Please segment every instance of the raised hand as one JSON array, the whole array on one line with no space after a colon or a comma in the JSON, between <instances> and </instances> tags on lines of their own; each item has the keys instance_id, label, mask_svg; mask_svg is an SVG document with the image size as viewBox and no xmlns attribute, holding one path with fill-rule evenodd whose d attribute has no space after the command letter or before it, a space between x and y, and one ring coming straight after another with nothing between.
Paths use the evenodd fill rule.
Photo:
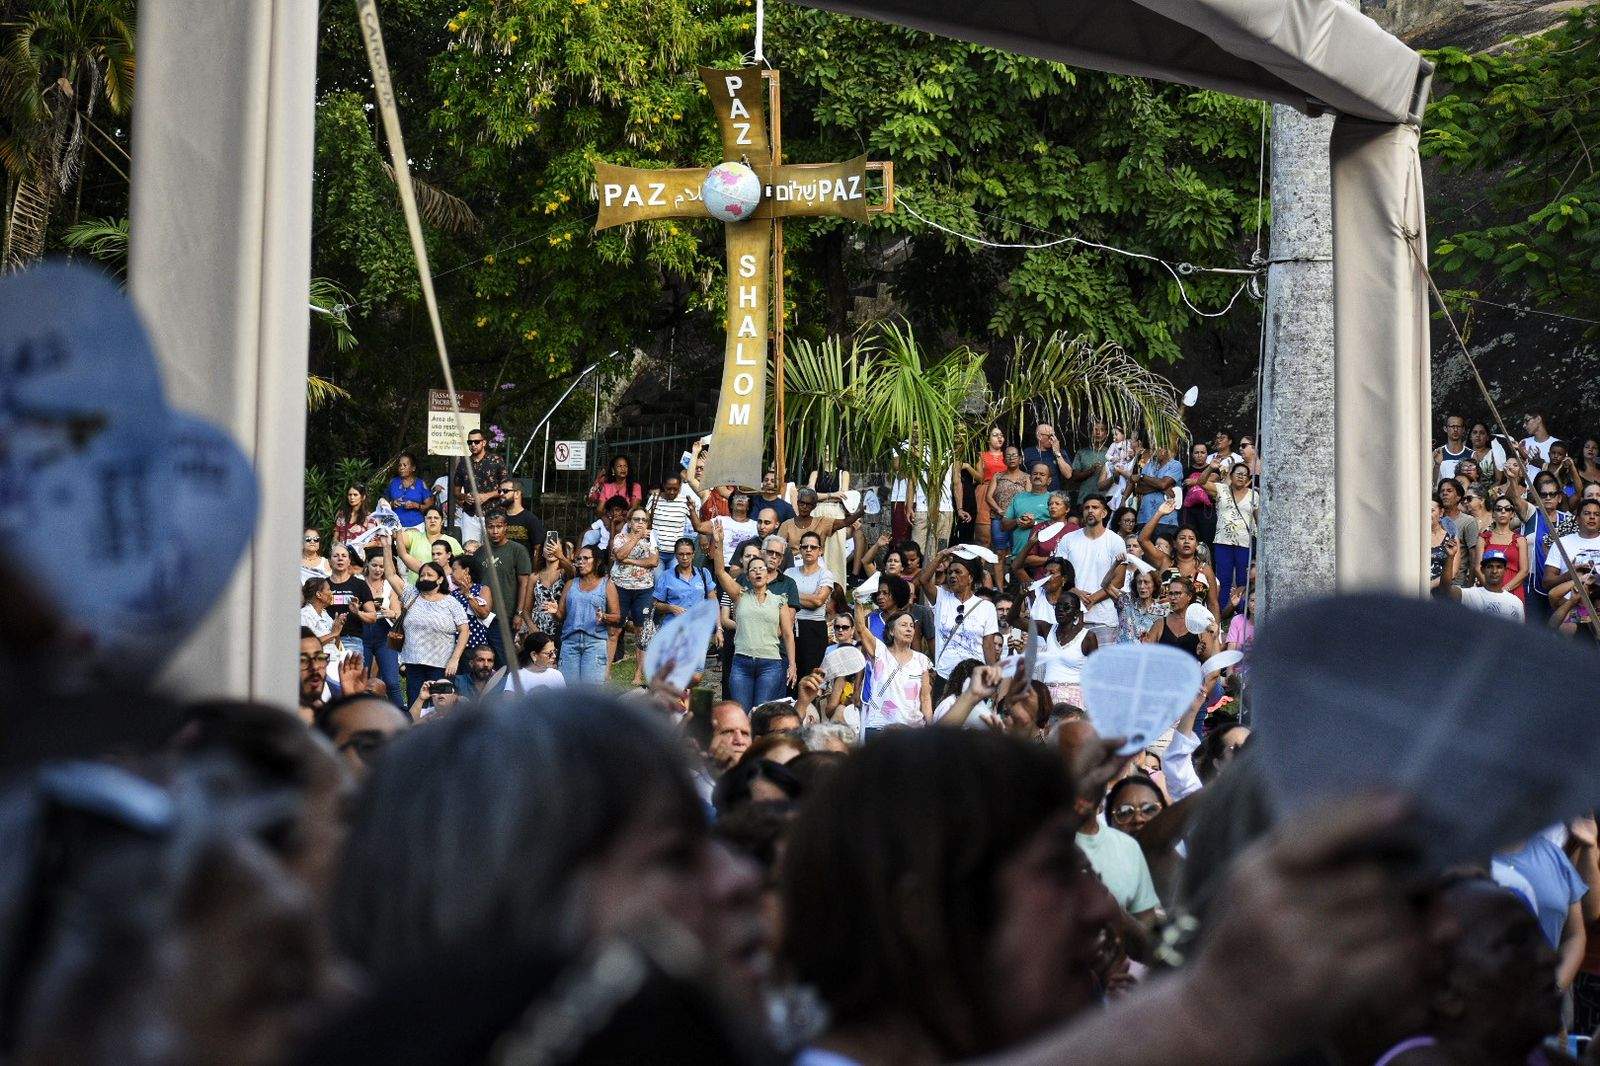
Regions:
<instances>
[{"instance_id":1,"label":"raised hand","mask_svg":"<svg viewBox=\"0 0 1600 1066\"><path fill-rule=\"evenodd\" d=\"M348 653L341 659L339 667L340 684L343 692L348 695L366 691L367 685L366 668L359 653Z\"/></svg>"}]
</instances>

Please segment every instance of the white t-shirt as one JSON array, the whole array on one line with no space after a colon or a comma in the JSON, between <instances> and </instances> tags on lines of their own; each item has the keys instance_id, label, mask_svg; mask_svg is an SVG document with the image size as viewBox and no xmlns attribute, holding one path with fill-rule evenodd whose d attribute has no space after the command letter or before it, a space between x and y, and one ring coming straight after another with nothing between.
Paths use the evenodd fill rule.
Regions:
<instances>
[{"instance_id":1,"label":"white t-shirt","mask_svg":"<svg viewBox=\"0 0 1600 1066\"><path fill-rule=\"evenodd\" d=\"M955 666L969 659L982 662L984 658L984 637L1000 633L997 613L993 603L975 594L962 604L948 589L938 588L935 606L936 672L946 679ZM958 613L962 621L957 623Z\"/></svg>"},{"instance_id":2,"label":"white t-shirt","mask_svg":"<svg viewBox=\"0 0 1600 1066\"><path fill-rule=\"evenodd\" d=\"M522 668L518 672L520 682L525 692L542 687L565 687L566 681L558 668L548 668L536 673L528 668ZM497 688L502 686L509 692L516 692L515 682L508 676L503 678L501 683Z\"/></svg>"},{"instance_id":3,"label":"white t-shirt","mask_svg":"<svg viewBox=\"0 0 1600 1066\"><path fill-rule=\"evenodd\" d=\"M873 662L871 701L865 711L864 729L874 729L897 725L920 726L925 724L921 709L922 687L930 682L931 663L925 655L917 651L904 663L899 662L890 654L886 642L879 640Z\"/></svg>"},{"instance_id":4,"label":"white t-shirt","mask_svg":"<svg viewBox=\"0 0 1600 1066\"><path fill-rule=\"evenodd\" d=\"M1539 442L1531 436L1524 439L1521 443L1524 451L1529 457L1528 467L1530 471L1537 471L1548 465L1551 446L1560 439L1552 436L1543 442Z\"/></svg>"},{"instance_id":5,"label":"white t-shirt","mask_svg":"<svg viewBox=\"0 0 1600 1066\"><path fill-rule=\"evenodd\" d=\"M1525 618L1523 601L1510 592L1503 591L1496 593L1480 585L1461 589L1461 602L1470 608L1518 622L1523 622Z\"/></svg>"},{"instance_id":6,"label":"white t-shirt","mask_svg":"<svg viewBox=\"0 0 1600 1066\"><path fill-rule=\"evenodd\" d=\"M992 701L984 700L975 705L963 725L966 729L990 729L989 721L999 721L994 715ZM937 722L945 718L953 708L957 698L957 693L946 696L934 709L934 721Z\"/></svg>"},{"instance_id":7,"label":"white t-shirt","mask_svg":"<svg viewBox=\"0 0 1600 1066\"><path fill-rule=\"evenodd\" d=\"M1583 562L1589 563L1592 568L1600 569L1600 536L1592 537L1585 537L1580 533L1570 533L1560 538L1559 544L1571 561L1574 567ZM1560 570L1564 568L1561 551L1550 551L1546 557L1546 565Z\"/></svg>"},{"instance_id":8,"label":"white t-shirt","mask_svg":"<svg viewBox=\"0 0 1600 1066\"><path fill-rule=\"evenodd\" d=\"M1127 834L1103 824L1098 832L1092 834L1078 833L1075 839L1108 891L1126 911L1135 915L1159 906L1159 901L1148 866L1138 842Z\"/></svg>"},{"instance_id":9,"label":"white t-shirt","mask_svg":"<svg viewBox=\"0 0 1600 1066\"><path fill-rule=\"evenodd\" d=\"M1108 574L1126 554L1126 544L1122 537L1102 527L1102 534L1097 538L1090 538L1086 530L1080 529L1068 534L1057 543L1054 554L1068 560L1074 568L1077 588L1087 593L1094 593L1101 589ZM1115 626L1118 622L1117 608L1114 600L1107 598L1088 608L1084 619L1089 624Z\"/></svg>"},{"instance_id":10,"label":"white t-shirt","mask_svg":"<svg viewBox=\"0 0 1600 1066\"><path fill-rule=\"evenodd\" d=\"M838 584L837 580L827 567L819 565L815 573L807 575L801 566L790 567L784 574L794 580L800 595L807 596L815 594L821 586ZM798 608L795 616L797 620L825 621L828 611L828 605L826 601L822 606L814 608Z\"/></svg>"},{"instance_id":11,"label":"white t-shirt","mask_svg":"<svg viewBox=\"0 0 1600 1066\"><path fill-rule=\"evenodd\" d=\"M735 561L733 557L734 545L756 536L758 527L756 520L752 518L741 522L733 519L729 516L717 515L712 520L719 530L723 557L727 564L732 565Z\"/></svg>"}]
</instances>

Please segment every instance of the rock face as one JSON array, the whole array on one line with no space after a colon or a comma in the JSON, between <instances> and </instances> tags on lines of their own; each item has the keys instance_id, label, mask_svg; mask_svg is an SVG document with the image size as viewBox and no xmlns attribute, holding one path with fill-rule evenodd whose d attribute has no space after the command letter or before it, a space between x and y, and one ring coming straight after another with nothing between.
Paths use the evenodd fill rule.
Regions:
<instances>
[{"instance_id":1,"label":"rock face","mask_svg":"<svg viewBox=\"0 0 1600 1066\"><path fill-rule=\"evenodd\" d=\"M1511 38L1541 31L1561 18L1565 12L1583 5L1588 0L1362 0L1361 9L1387 30L1417 48L1459 47L1469 51L1482 51Z\"/></svg>"}]
</instances>

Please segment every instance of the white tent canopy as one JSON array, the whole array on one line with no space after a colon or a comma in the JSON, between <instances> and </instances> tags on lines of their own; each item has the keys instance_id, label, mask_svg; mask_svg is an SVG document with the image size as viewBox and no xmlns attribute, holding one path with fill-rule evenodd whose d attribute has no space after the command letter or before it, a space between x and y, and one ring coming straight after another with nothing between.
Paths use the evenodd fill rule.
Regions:
<instances>
[{"instance_id":1,"label":"white tent canopy","mask_svg":"<svg viewBox=\"0 0 1600 1066\"><path fill-rule=\"evenodd\" d=\"M264 493L256 543L230 594L188 648L177 672L187 692L293 701L295 621L293 579L300 525L316 35L317 0L143 0L140 11L140 92L134 143L131 286L159 345L173 396L230 429L256 462ZM1420 235L1423 215L1415 122L1426 99L1430 70L1417 54L1338 0L803 0L818 7L902 24L1075 65L1179 82L1341 115L1332 146L1336 276L1338 470L1337 524L1339 585L1425 589L1429 382L1425 288L1406 234ZM1371 472L1399 470L1389 492Z\"/></svg>"},{"instance_id":2,"label":"white tent canopy","mask_svg":"<svg viewBox=\"0 0 1600 1066\"><path fill-rule=\"evenodd\" d=\"M795 0L805 6L885 21L1070 65L1183 83L1310 110L1324 108L1371 121L1398 123L1419 120L1431 67L1414 51L1353 8L1332 0L988 0L982 4L961 0Z\"/></svg>"},{"instance_id":3,"label":"white tent canopy","mask_svg":"<svg viewBox=\"0 0 1600 1066\"><path fill-rule=\"evenodd\" d=\"M1422 57L1357 10L1338 0L915 0L794 0L806 6L884 21L1071 65L1183 83L1338 115L1330 148L1333 209L1336 425L1335 518L1338 587L1343 590L1378 587L1425 593L1427 586L1430 379L1423 204L1417 125L1427 100L1433 68ZM1266 523L1295 517L1267 515Z\"/></svg>"}]
</instances>

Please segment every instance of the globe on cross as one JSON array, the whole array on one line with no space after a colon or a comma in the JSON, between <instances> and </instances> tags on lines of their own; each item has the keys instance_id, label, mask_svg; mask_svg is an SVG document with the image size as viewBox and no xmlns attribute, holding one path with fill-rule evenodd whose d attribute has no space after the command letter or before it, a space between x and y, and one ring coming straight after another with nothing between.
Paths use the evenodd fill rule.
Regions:
<instances>
[{"instance_id":1,"label":"globe on cross","mask_svg":"<svg viewBox=\"0 0 1600 1066\"><path fill-rule=\"evenodd\" d=\"M750 167L740 162L728 161L714 166L708 173L702 185L703 202L709 213L719 220L731 223L749 219L759 204L762 193L761 179Z\"/></svg>"}]
</instances>

